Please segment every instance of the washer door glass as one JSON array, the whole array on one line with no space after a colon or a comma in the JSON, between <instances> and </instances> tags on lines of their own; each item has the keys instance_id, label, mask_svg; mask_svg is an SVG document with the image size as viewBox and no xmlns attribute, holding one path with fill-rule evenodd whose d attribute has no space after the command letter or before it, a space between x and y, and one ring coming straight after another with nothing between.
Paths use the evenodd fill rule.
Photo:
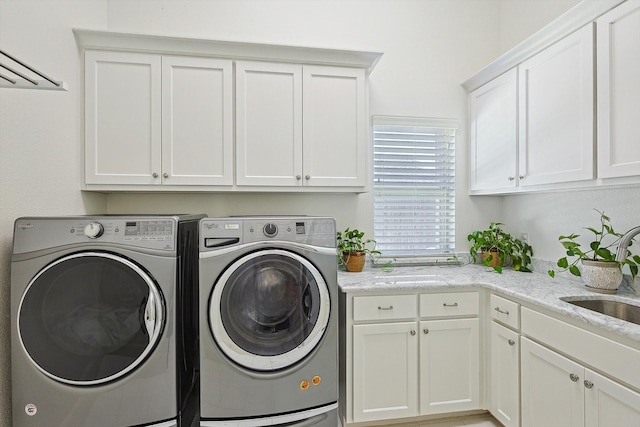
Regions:
<instances>
[{"instance_id":1,"label":"washer door glass","mask_svg":"<svg viewBox=\"0 0 640 427\"><path fill-rule=\"evenodd\" d=\"M23 295L18 314L18 330L20 338L26 352L38 369L48 376L64 383L78 385L93 385L110 381L127 374L143 361L158 341L164 322L164 306L161 295L155 283L147 273L128 259L108 253L94 252L83 252L64 257L48 265L33 278Z\"/></svg>"},{"instance_id":2,"label":"washer door glass","mask_svg":"<svg viewBox=\"0 0 640 427\"><path fill-rule=\"evenodd\" d=\"M272 249L254 252L234 262L221 276L214 286L212 297L210 301L210 324L215 339L222 351L235 362L250 369L263 371L280 369L297 363L313 350L322 337L328 323L330 310L330 299L326 283L318 270L306 259L294 253L283 250Z\"/></svg>"}]
</instances>

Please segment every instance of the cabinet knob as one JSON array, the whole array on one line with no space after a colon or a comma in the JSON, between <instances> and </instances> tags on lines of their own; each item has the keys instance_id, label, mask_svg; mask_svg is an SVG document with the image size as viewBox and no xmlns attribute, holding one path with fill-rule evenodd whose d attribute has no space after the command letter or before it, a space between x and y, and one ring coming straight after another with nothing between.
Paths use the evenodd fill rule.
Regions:
<instances>
[{"instance_id":1,"label":"cabinet knob","mask_svg":"<svg viewBox=\"0 0 640 427\"><path fill-rule=\"evenodd\" d=\"M584 386L588 389L592 389L594 385L591 381L587 380L584 380Z\"/></svg>"},{"instance_id":2,"label":"cabinet knob","mask_svg":"<svg viewBox=\"0 0 640 427\"><path fill-rule=\"evenodd\" d=\"M574 374L570 374L569 376L571 380L571 381L576 382L579 380L579 376Z\"/></svg>"},{"instance_id":3,"label":"cabinet knob","mask_svg":"<svg viewBox=\"0 0 640 427\"><path fill-rule=\"evenodd\" d=\"M154 172L152 175L153 178L158 178L159 175L157 175L159 174Z\"/></svg>"},{"instance_id":4,"label":"cabinet knob","mask_svg":"<svg viewBox=\"0 0 640 427\"><path fill-rule=\"evenodd\" d=\"M423 329L423 333L425 334L428 334L429 333L429 329L425 329L427 328Z\"/></svg>"},{"instance_id":5,"label":"cabinet knob","mask_svg":"<svg viewBox=\"0 0 640 427\"><path fill-rule=\"evenodd\" d=\"M511 176L509 176L508 179L510 181L514 181L515 179L515 177Z\"/></svg>"},{"instance_id":6,"label":"cabinet knob","mask_svg":"<svg viewBox=\"0 0 640 427\"><path fill-rule=\"evenodd\" d=\"M164 174L163 172L163 177L166 178L170 177L169 176L169 174L165 172Z\"/></svg>"},{"instance_id":7,"label":"cabinet knob","mask_svg":"<svg viewBox=\"0 0 640 427\"><path fill-rule=\"evenodd\" d=\"M508 342L508 343L510 346L514 346L515 345L515 341L513 339L509 339Z\"/></svg>"},{"instance_id":8,"label":"cabinet knob","mask_svg":"<svg viewBox=\"0 0 640 427\"><path fill-rule=\"evenodd\" d=\"M414 336L416 335L416 331L415 330L411 330L410 333L410 335Z\"/></svg>"},{"instance_id":9,"label":"cabinet knob","mask_svg":"<svg viewBox=\"0 0 640 427\"><path fill-rule=\"evenodd\" d=\"M520 175L519 178L520 180L524 180L526 177L524 175Z\"/></svg>"},{"instance_id":10,"label":"cabinet knob","mask_svg":"<svg viewBox=\"0 0 640 427\"><path fill-rule=\"evenodd\" d=\"M308 180L310 180L311 176L310 178L310 175L305 175L305 179Z\"/></svg>"},{"instance_id":11,"label":"cabinet knob","mask_svg":"<svg viewBox=\"0 0 640 427\"><path fill-rule=\"evenodd\" d=\"M296 180L301 180L301 175L296 175Z\"/></svg>"}]
</instances>

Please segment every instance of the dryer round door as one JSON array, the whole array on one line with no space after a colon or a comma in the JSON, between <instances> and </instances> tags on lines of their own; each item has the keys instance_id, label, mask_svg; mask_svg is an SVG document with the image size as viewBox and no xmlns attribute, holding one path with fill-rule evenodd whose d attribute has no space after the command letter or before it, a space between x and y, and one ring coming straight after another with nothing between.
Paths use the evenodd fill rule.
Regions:
<instances>
[{"instance_id":1,"label":"dryer round door","mask_svg":"<svg viewBox=\"0 0 640 427\"><path fill-rule=\"evenodd\" d=\"M276 249L268 249L251 253L238 259L227 268L214 285L209 307L209 322L214 337L219 347L231 360L246 368L259 371L271 371L288 367L304 359L319 343L328 325L331 301L326 283L320 272L307 259L289 251Z\"/></svg>"},{"instance_id":2,"label":"dryer round door","mask_svg":"<svg viewBox=\"0 0 640 427\"><path fill-rule=\"evenodd\" d=\"M75 385L96 385L122 377L140 365L152 350L160 337L164 323L164 305L161 294L156 284L147 272L127 258L104 252L81 252L63 257L49 264L38 273L27 286L20 303L17 322L18 333L24 350L36 367L47 376L63 383Z\"/></svg>"}]
</instances>

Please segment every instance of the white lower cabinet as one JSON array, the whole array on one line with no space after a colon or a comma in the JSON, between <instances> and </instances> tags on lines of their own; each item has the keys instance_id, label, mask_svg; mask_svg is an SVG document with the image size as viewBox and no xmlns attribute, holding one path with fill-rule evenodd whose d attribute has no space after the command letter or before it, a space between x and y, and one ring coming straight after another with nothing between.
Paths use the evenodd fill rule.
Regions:
<instances>
[{"instance_id":1,"label":"white lower cabinet","mask_svg":"<svg viewBox=\"0 0 640 427\"><path fill-rule=\"evenodd\" d=\"M354 422L418 416L418 337L416 332L417 322L400 322L398 323L358 325L353 326L354 353L353 376L353 400Z\"/></svg>"},{"instance_id":2,"label":"white lower cabinet","mask_svg":"<svg viewBox=\"0 0 640 427\"><path fill-rule=\"evenodd\" d=\"M522 338L522 426L600 427L619 426L640 426L640 394L583 366L576 362L526 338Z\"/></svg>"},{"instance_id":3,"label":"white lower cabinet","mask_svg":"<svg viewBox=\"0 0 640 427\"><path fill-rule=\"evenodd\" d=\"M492 415L506 427L516 427L520 425L520 337L518 333L493 321L490 327L490 353L489 408Z\"/></svg>"},{"instance_id":4,"label":"white lower cabinet","mask_svg":"<svg viewBox=\"0 0 640 427\"><path fill-rule=\"evenodd\" d=\"M346 296L347 339L346 362L346 423L385 420L480 409L480 341L479 300L477 291L414 295Z\"/></svg>"},{"instance_id":5,"label":"white lower cabinet","mask_svg":"<svg viewBox=\"0 0 640 427\"><path fill-rule=\"evenodd\" d=\"M477 409L480 401L479 330L479 318L467 319L420 321L420 411L422 415L444 413Z\"/></svg>"}]
</instances>

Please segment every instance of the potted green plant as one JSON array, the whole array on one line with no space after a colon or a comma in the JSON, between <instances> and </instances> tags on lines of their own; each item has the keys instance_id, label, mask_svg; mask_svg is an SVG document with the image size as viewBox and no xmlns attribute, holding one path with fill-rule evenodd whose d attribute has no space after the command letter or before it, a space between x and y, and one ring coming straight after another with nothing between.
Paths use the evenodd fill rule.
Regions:
<instances>
[{"instance_id":1,"label":"potted green plant","mask_svg":"<svg viewBox=\"0 0 640 427\"><path fill-rule=\"evenodd\" d=\"M479 252L481 253L483 265L491 267L500 274L502 270L510 262L514 270L524 272L532 272L529 266L533 252L532 247L527 243L515 238L501 228L504 224L497 222L492 222L488 229L475 231L468 235L468 241L473 242L470 251L470 255L475 263Z\"/></svg>"},{"instance_id":2,"label":"potted green plant","mask_svg":"<svg viewBox=\"0 0 640 427\"><path fill-rule=\"evenodd\" d=\"M580 236L574 233L566 236L562 235L558 238L566 251L566 256L558 259L557 264L560 272L568 271L575 276L580 276L587 287L593 290L606 293L615 292L622 281L622 265L628 265L633 279L637 275L640 262L640 256L634 255L627 249L626 258L622 261L616 261L616 254L615 249L623 235L615 231L611 223L611 219L604 212L594 209L600 216L600 224L599 228L584 227L593 234L593 239L588 245L589 250L584 248L577 240ZM547 271L551 277L555 277L555 269ZM582 262L582 272L578 266L578 262ZM574 259L570 262L570 257Z\"/></svg>"},{"instance_id":3,"label":"potted green plant","mask_svg":"<svg viewBox=\"0 0 640 427\"><path fill-rule=\"evenodd\" d=\"M375 250L376 242L374 239L365 239L364 236L365 233L357 229L346 228L344 231L337 231L337 247L339 264L345 266L346 270L350 272L359 272L363 270L367 253L371 256L380 255L380 251Z\"/></svg>"}]
</instances>

